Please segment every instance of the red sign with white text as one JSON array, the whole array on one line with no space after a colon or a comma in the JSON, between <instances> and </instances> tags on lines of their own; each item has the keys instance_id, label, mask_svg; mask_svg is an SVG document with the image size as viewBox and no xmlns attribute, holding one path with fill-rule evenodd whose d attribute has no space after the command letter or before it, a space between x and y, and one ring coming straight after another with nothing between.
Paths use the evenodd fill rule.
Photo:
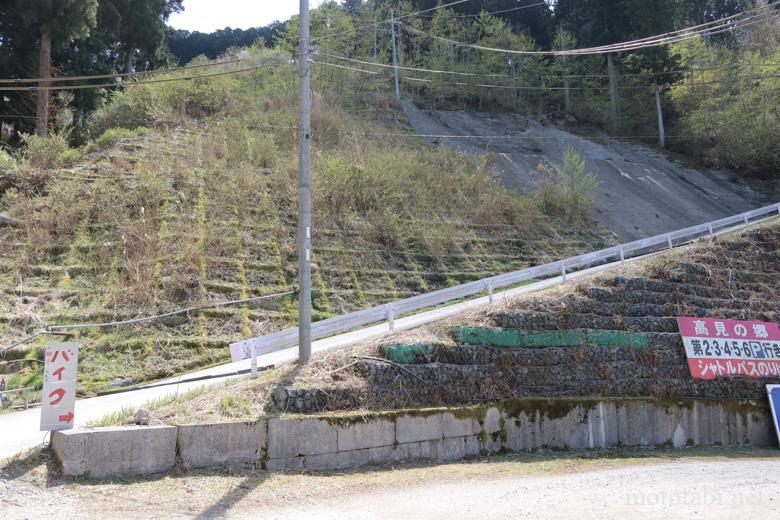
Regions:
<instances>
[{"instance_id":1,"label":"red sign with white text","mask_svg":"<svg viewBox=\"0 0 780 520\"><path fill-rule=\"evenodd\" d=\"M677 322L682 336L691 373L694 379L708 380L725 377L772 378L780 378L780 328L776 323L709 318L678 317Z\"/></svg>"}]
</instances>

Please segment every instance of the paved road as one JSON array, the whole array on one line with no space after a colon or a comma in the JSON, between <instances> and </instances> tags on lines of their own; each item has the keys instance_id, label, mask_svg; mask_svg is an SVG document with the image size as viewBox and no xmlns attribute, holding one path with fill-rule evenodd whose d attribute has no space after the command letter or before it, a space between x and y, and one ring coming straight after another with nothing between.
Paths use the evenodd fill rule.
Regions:
<instances>
[{"instance_id":1,"label":"paved road","mask_svg":"<svg viewBox=\"0 0 780 520\"><path fill-rule=\"evenodd\" d=\"M77 400L75 412L77 426L103 417L124 407L140 407L150 400L183 393L194 388L222 384L228 380L243 376L229 376L202 381L158 388L143 389L120 394ZM43 442L45 434L39 431L40 409L32 409L25 411L0 415L0 461ZM469 310L489 305L487 296L424 312L395 320L395 330L407 330ZM387 324L379 324L314 342L312 348L314 353L347 346L387 334ZM560 276L543 281L502 292L495 293L495 302L499 303L504 299L545 289L561 283ZM191 373L165 381L171 382L182 379L235 372L251 367L249 359ZM277 365L297 358L297 348L291 348L258 357L258 367ZM619 266L619 262L600 266L568 275L569 280L573 280ZM632 259L627 262L632 262L639 259Z\"/></svg>"},{"instance_id":2,"label":"paved road","mask_svg":"<svg viewBox=\"0 0 780 520\"><path fill-rule=\"evenodd\" d=\"M629 144L605 136L596 140L583 138L551 125L543 125L533 119L513 114L495 114L460 111L437 111L421 110L410 102L403 102L404 110L416 132L428 135L524 136L529 138L511 140L442 138L430 140L478 157L489 151L495 154L495 169L506 185L523 191L537 187L542 179L536 168L542 162L561 163L564 150L569 146L578 150L586 161L587 169L595 174L600 184L594 195L597 216L605 227L625 242L659 234L748 211L772 202L743 183L732 182L733 173L721 170L700 170L671 161L662 153L640 144Z\"/></svg>"},{"instance_id":3,"label":"paved road","mask_svg":"<svg viewBox=\"0 0 780 520\"><path fill-rule=\"evenodd\" d=\"M554 476L526 476L513 478L461 481L442 483L431 482L411 488L378 490L313 503L263 510L262 517L272 519L314 519L323 520L423 518L427 520L479 519L564 518L590 519L633 518L667 520L671 518L742 519L749 518L780 518L780 460L743 460L711 462L696 460ZM248 511L239 504L228 513L231 518L253 518L256 512Z\"/></svg>"}]
</instances>

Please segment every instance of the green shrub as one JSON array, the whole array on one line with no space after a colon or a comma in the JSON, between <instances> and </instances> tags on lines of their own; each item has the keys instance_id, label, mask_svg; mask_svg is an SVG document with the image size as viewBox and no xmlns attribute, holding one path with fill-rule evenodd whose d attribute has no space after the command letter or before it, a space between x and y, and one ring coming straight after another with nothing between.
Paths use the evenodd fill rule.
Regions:
<instances>
[{"instance_id":1,"label":"green shrub","mask_svg":"<svg viewBox=\"0 0 780 520\"><path fill-rule=\"evenodd\" d=\"M121 92L114 93L109 102L98 109L90 116L89 125L89 134L100 136L107 131L114 128L134 129L145 125L149 125L153 122L154 112L151 85L143 85Z\"/></svg>"},{"instance_id":2,"label":"green shrub","mask_svg":"<svg viewBox=\"0 0 780 520\"><path fill-rule=\"evenodd\" d=\"M540 188L540 195L544 210L549 213L562 216L572 223L588 219L593 202L590 193L597 188L599 184L597 179L593 173L587 171L585 161L576 149L569 147L564 151L563 163L559 165L540 163L538 170L545 177Z\"/></svg>"},{"instance_id":3,"label":"green shrub","mask_svg":"<svg viewBox=\"0 0 780 520\"><path fill-rule=\"evenodd\" d=\"M66 164L76 159L79 155L78 151L70 148L65 137L59 134L44 137L33 135L28 135L24 137L24 143L26 146L24 156L27 166L36 169L49 169L61 167Z\"/></svg>"},{"instance_id":4,"label":"green shrub","mask_svg":"<svg viewBox=\"0 0 780 520\"><path fill-rule=\"evenodd\" d=\"M142 126L134 129L120 128L110 128L94 140L94 142L89 146L88 151L104 150L112 146L121 139L130 138L149 133L151 130Z\"/></svg>"}]
</instances>

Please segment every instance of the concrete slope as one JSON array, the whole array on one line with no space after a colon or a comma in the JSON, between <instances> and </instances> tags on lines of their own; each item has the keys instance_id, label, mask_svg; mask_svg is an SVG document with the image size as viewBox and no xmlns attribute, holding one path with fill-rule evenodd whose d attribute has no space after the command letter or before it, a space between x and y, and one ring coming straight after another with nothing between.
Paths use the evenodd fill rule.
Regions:
<instances>
[{"instance_id":1,"label":"concrete slope","mask_svg":"<svg viewBox=\"0 0 780 520\"><path fill-rule=\"evenodd\" d=\"M676 163L661 153L641 144L629 144L604 136L595 140L583 138L554 126L547 126L525 116L457 111L423 111L410 102L403 102L403 108L416 133L440 135L518 136L522 139L494 139L430 138L431 142L476 155L492 152L496 155L495 169L506 185L523 191L538 186L542 176L536 170L540 162L562 163L563 151L568 147L576 148L586 160L588 170L597 175L600 185L594 196L597 215L602 224L624 241L629 241L655 235L750 210L763 205L764 198L746 185L731 181L729 172L716 170L699 170Z\"/></svg>"}]
</instances>

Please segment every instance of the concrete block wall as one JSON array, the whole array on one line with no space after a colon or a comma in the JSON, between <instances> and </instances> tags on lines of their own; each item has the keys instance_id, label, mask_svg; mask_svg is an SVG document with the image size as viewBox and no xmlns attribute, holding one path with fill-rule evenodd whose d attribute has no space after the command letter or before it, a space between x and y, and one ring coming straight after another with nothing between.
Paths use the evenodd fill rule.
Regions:
<instances>
[{"instance_id":1,"label":"concrete block wall","mask_svg":"<svg viewBox=\"0 0 780 520\"><path fill-rule=\"evenodd\" d=\"M52 448L57 458L61 463L64 475L74 476L90 476L100 478L122 475L142 475L170 471L176 463L177 426L134 427L118 427L52 432Z\"/></svg>"},{"instance_id":2,"label":"concrete block wall","mask_svg":"<svg viewBox=\"0 0 780 520\"><path fill-rule=\"evenodd\" d=\"M490 453L531 451L541 449L577 450L623 446L680 447L697 445L756 446L777 445L770 414L765 405L743 401L665 401L648 398L607 398L549 399L530 398L506 401L487 406L441 409L391 411L387 412L313 417L271 417L257 422L141 428L116 428L59 432L53 435L54 450L68 476L88 474L96 477L161 472L173 467L177 452L182 463L192 468L215 467L246 464L270 470L335 470L413 460L452 461Z\"/></svg>"}]
</instances>

